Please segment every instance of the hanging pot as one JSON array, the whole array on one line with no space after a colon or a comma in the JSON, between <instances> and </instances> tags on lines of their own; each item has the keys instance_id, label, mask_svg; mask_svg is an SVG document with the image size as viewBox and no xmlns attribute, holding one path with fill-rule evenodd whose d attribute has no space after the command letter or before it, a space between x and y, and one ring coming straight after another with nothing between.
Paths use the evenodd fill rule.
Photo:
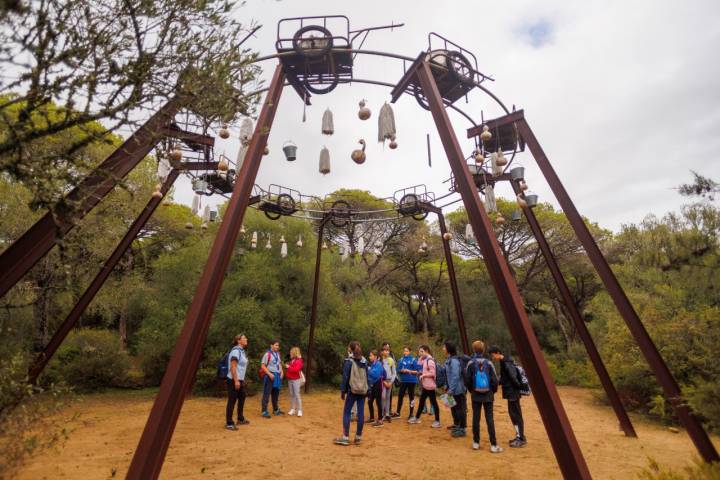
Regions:
<instances>
[{"instance_id":1,"label":"hanging pot","mask_svg":"<svg viewBox=\"0 0 720 480\"><path fill-rule=\"evenodd\" d=\"M362 99L359 103L360 108L358 112L358 117L362 120L366 120L370 118L371 116L371 110L367 107L366 106L366 100Z\"/></svg>"},{"instance_id":2,"label":"hanging pot","mask_svg":"<svg viewBox=\"0 0 720 480\"><path fill-rule=\"evenodd\" d=\"M284 242L281 244L280 253L281 258L283 258L287 257L288 253L287 243Z\"/></svg>"},{"instance_id":3,"label":"hanging pot","mask_svg":"<svg viewBox=\"0 0 720 480\"><path fill-rule=\"evenodd\" d=\"M489 142L492 138L492 134L489 130L489 128L487 125L483 125L483 130L480 136L480 137L483 142Z\"/></svg>"},{"instance_id":4,"label":"hanging pot","mask_svg":"<svg viewBox=\"0 0 720 480\"><path fill-rule=\"evenodd\" d=\"M319 172L324 175L330 173L330 157L329 150L324 146L320 153L319 166Z\"/></svg>"},{"instance_id":5,"label":"hanging pot","mask_svg":"<svg viewBox=\"0 0 720 480\"><path fill-rule=\"evenodd\" d=\"M198 194L202 194L206 193L208 186L208 182L205 180L201 178L195 178L192 183L193 191Z\"/></svg>"},{"instance_id":6,"label":"hanging pot","mask_svg":"<svg viewBox=\"0 0 720 480\"><path fill-rule=\"evenodd\" d=\"M286 142L282 148L285 155L287 161L295 161L296 159L297 146L294 143L290 142Z\"/></svg>"},{"instance_id":7,"label":"hanging pot","mask_svg":"<svg viewBox=\"0 0 720 480\"><path fill-rule=\"evenodd\" d=\"M536 206L538 202L538 195L534 194L526 194L525 197L526 202L528 207L532 208Z\"/></svg>"},{"instance_id":8,"label":"hanging pot","mask_svg":"<svg viewBox=\"0 0 720 480\"><path fill-rule=\"evenodd\" d=\"M503 166L507 165L508 162L501 149L498 149L497 154L497 158L496 162L498 166Z\"/></svg>"},{"instance_id":9,"label":"hanging pot","mask_svg":"<svg viewBox=\"0 0 720 480\"><path fill-rule=\"evenodd\" d=\"M480 165L484 163L485 159L480 150L475 150L474 154L473 155L475 162Z\"/></svg>"},{"instance_id":10,"label":"hanging pot","mask_svg":"<svg viewBox=\"0 0 720 480\"><path fill-rule=\"evenodd\" d=\"M359 142L362 146L362 149L358 149L354 150L351 154L351 158L355 163L360 164L364 163L366 159L365 148L366 148L366 144L364 139L360 139Z\"/></svg>"},{"instance_id":11,"label":"hanging pot","mask_svg":"<svg viewBox=\"0 0 720 480\"><path fill-rule=\"evenodd\" d=\"M323 250L327 250L328 248L327 242L323 241L321 249L322 248Z\"/></svg>"},{"instance_id":12,"label":"hanging pot","mask_svg":"<svg viewBox=\"0 0 720 480\"><path fill-rule=\"evenodd\" d=\"M163 196L163 195L160 189L155 189L152 194L152 197L155 198L162 198Z\"/></svg>"},{"instance_id":13,"label":"hanging pot","mask_svg":"<svg viewBox=\"0 0 720 480\"><path fill-rule=\"evenodd\" d=\"M521 220L522 214L520 210L514 210L512 214L511 220L514 221L519 221Z\"/></svg>"},{"instance_id":14,"label":"hanging pot","mask_svg":"<svg viewBox=\"0 0 720 480\"><path fill-rule=\"evenodd\" d=\"M449 232L445 232L443 235L443 239L446 241L448 241L452 240L453 237L451 233Z\"/></svg>"},{"instance_id":15,"label":"hanging pot","mask_svg":"<svg viewBox=\"0 0 720 480\"><path fill-rule=\"evenodd\" d=\"M185 228L190 230L194 228L194 226L192 222L188 222L185 224Z\"/></svg>"},{"instance_id":16,"label":"hanging pot","mask_svg":"<svg viewBox=\"0 0 720 480\"><path fill-rule=\"evenodd\" d=\"M510 171L511 176L512 180L522 180L524 177L524 167L520 166L514 166Z\"/></svg>"},{"instance_id":17,"label":"hanging pot","mask_svg":"<svg viewBox=\"0 0 720 480\"><path fill-rule=\"evenodd\" d=\"M265 156L269 155L269 148L267 145L264 147L263 154Z\"/></svg>"},{"instance_id":18,"label":"hanging pot","mask_svg":"<svg viewBox=\"0 0 720 480\"><path fill-rule=\"evenodd\" d=\"M465 234L465 238L468 243L474 243L475 239L474 234L472 227L470 223L469 222L466 226Z\"/></svg>"},{"instance_id":19,"label":"hanging pot","mask_svg":"<svg viewBox=\"0 0 720 480\"><path fill-rule=\"evenodd\" d=\"M223 157L221 157L220 161L219 161L217 166L217 170L223 172L227 171L229 167L229 164L227 160Z\"/></svg>"},{"instance_id":20,"label":"hanging pot","mask_svg":"<svg viewBox=\"0 0 720 480\"><path fill-rule=\"evenodd\" d=\"M266 244L265 247L268 250L272 249L271 240L270 242L270 238L268 235L268 239Z\"/></svg>"},{"instance_id":21,"label":"hanging pot","mask_svg":"<svg viewBox=\"0 0 720 480\"><path fill-rule=\"evenodd\" d=\"M253 121L249 117L245 117L241 123L240 132L240 140L242 145L248 146L252 137L253 133Z\"/></svg>"},{"instance_id":22,"label":"hanging pot","mask_svg":"<svg viewBox=\"0 0 720 480\"><path fill-rule=\"evenodd\" d=\"M228 125L224 123L219 131L219 134L220 138L225 139L229 138L230 134L228 129Z\"/></svg>"},{"instance_id":23,"label":"hanging pot","mask_svg":"<svg viewBox=\"0 0 720 480\"><path fill-rule=\"evenodd\" d=\"M182 150L177 146L175 146L169 153L169 155L170 159L174 162L178 162L182 160Z\"/></svg>"}]
</instances>

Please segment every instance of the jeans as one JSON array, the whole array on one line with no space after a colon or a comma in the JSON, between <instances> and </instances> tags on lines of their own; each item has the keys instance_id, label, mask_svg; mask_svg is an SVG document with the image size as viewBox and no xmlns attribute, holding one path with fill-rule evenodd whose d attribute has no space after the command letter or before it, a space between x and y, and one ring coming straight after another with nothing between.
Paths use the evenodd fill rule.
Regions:
<instances>
[{"instance_id":1,"label":"jeans","mask_svg":"<svg viewBox=\"0 0 720 480\"><path fill-rule=\"evenodd\" d=\"M295 380L288 380L288 384L290 395L290 408L298 411L302 411L301 387L301 379Z\"/></svg>"},{"instance_id":2,"label":"jeans","mask_svg":"<svg viewBox=\"0 0 720 480\"><path fill-rule=\"evenodd\" d=\"M358 395L351 393L347 393L346 395L343 413L343 434L345 437L349 436L350 421L351 413L354 406L357 410L357 416L356 437L360 437L362 435L364 420L364 411L365 395Z\"/></svg>"},{"instance_id":3,"label":"jeans","mask_svg":"<svg viewBox=\"0 0 720 480\"><path fill-rule=\"evenodd\" d=\"M520 403L520 399L512 401L508 400L508 411L512 422L516 429L517 436L523 440L525 440L524 431L524 423Z\"/></svg>"},{"instance_id":4,"label":"jeans","mask_svg":"<svg viewBox=\"0 0 720 480\"><path fill-rule=\"evenodd\" d=\"M241 380L239 390L236 390L232 379L226 379L226 383L228 392L228 398L226 408L226 424L229 425L233 424L233 411L236 402L237 404L237 418L239 422L245 420L243 412L246 395L245 387L245 383Z\"/></svg>"},{"instance_id":5,"label":"jeans","mask_svg":"<svg viewBox=\"0 0 720 480\"><path fill-rule=\"evenodd\" d=\"M491 445L497 445L497 441L495 431L493 415L493 402L477 402L473 401L472 406L473 414L472 419L473 441L475 443L480 443L480 428L479 424L480 420L481 410L483 407L485 410L485 417L489 436Z\"/></svg>"},{"instance_id":6,"label":"jeans","mask_svg":"<svg viewBox=\"0 0 720 480\"><path fill-rule=\"evenodd\" d=\"M368 403L370 418L373 419L375 418L373 403L376 402L378 415L377 419L380 420L382 417L382 382L378 381L371 387L370 392ZM358 410L358 416L360 413Z\"/></svg>"},{"instance_id":7,"label":"jeans","mask_svg":"<svg viewBox=\"0 0 720 480\"><path fill-rule=\"evenodd\" d=\"M391 409L392 388L392 384L389 388L382 384L381 383L382 391L382 417L389 417L391 412L390 407Z\"/></svg>"},{"instance_id":8,"label":"jeans","mask_svg":"<svg viewBox=\"0 0 720 480\"><path fill-rule=\"evenodd\" d=\"M460 395L453 395L456 405L451 408L453 419L453 424L458 426L464 430L467 426L467 401L465 393Z\"/></svg>"},{"instance_id":9,"label":"jeans","mask_svg":"<svg viewBox=\"0 0 720 480\"><path fill-rule=\"evenodd\" d=\"M261 408L262 412L266 412L268 405L268 401L271 396L273 409L275 411L279 410L278 400L279 398L279 388L273 388L273 380L271 380L267 374L263 378L263 394L261 404Z\"/></svg>"},{"instance_id":10,"label":"jeans","mask_svg":"<svg viewBox=\"0 0 720 480\"><path fill-rule=\"evenodd\" d=\"M409 383L403 382L400 386L398 395L397 400L397 408L396 412L400 414L402 407L406 391L409 399L409 409L410 407L409 415L412 416L414 411L414 403L415 391L416 383Z\"/></svg>"},{"instance_id":11,"label":"jeans","mask_svg":"<svg viewBox=\"0 0 720 480\"><path fill-rule=\"evenodd\" d=\"M440 412L437 401L436 396L436 390L428 390L422 387L418 409L418 414L422 411L425 405L425 400L429 398L430 403L433 407L435 420L439 422L440 418Z\"/></svg>"}]
</instances>

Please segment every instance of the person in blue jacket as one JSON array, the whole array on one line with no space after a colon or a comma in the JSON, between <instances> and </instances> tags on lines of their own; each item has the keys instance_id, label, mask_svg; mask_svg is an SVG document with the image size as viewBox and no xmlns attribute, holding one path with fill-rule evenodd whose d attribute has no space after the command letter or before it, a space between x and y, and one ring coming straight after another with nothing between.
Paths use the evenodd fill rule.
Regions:
<instances>
[{"instance_id":1,"label":"person in blue jacket","mask_svg":"<svg viewBox=\"0 0 720 480\"><path fill-rule=\"evenodd\" d=\"M342 381L341 388L341 397L344 401L343 416L343 435L335 439L334 443L340 445L350 445L349 433L351 418L351 412L354 406L357 410L357 419L356 434L354 440L354 444L359 445L361 441L364 422L364 405L369 386L368 379L368 364L366 360L363 356L359 342L353 340L348 347L348 351L352 353L344 360ZM353 375L353 369L355 369L355 375Z\"/></svg>"},{"instance_id":2,"label":"person in blue jacket","mask_svg":"<svg viewBox=\"0 0 720 480\"><path fill-rule=\"evenodd\" d=\"M370 365L368 369L368 375L369 395L368 404L370 415L369 421L372 422L372 427L383 427L382 414L382 385L385 378L385 370L376 350L372 350L369 354ZM375 417L373 402L376 402L378 415L377 420Z\"/></svg>"},{"instance_id":3,"label":"person in blue jacket","mask_svg":"<svg viewBox=\"0 0 720 480\"><path fill-rule=\"evenodd\" d=\"M451 409L453 420L453 425L451 428L451 435L454 437L465 437L467 424L467 410L466 393L467 389L465 385L464 370L464 363L458 355L456 345L450 342L445 342L444 347L446 356L445 367L447 374L447 394L452 396L455 401L455 405Z\"/></svg>"},{"instance_id":4,"label":"person in blue jacket","mask_svg":"<svg viewBox=\"0 0 720 480\"><path fill-rule=\"evenodd\" d=\"M401 384L400 385L397 401L397 411L391 415L399 418L406 391L409 401L409 418L413 417L415 404L414 400L415 394L415 390L417 383L417 377L421 371L421 367L418 365L417 360L412 354L410 348L406 346L403 350L403 357L399 360L397 370L399 374Z\"/></svg>"}]
</instances>

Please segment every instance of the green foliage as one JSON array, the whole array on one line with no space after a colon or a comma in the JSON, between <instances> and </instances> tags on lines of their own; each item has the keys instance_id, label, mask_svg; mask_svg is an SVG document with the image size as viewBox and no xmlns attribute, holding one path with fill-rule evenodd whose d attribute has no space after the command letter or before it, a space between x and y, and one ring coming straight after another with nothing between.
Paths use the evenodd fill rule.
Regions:
<instances>
[{"instance_id":1,"label":"green foliage","mask_svg":"<svg viewBox=\"0 0 720 480\"><path fill-rule=\"evenodd\" d=\"M119 337L114 333L106 330L84 329L79 329L69 335L47 367L47 374L44 380L60 380L80 391L92 391L107 387L125 386L130 368L130 358L124 353L119 351Z\"/></svg>"},{"instance_id":2,"label":"green foliage","mask_svg":"<svg viewBox=\"0 0 720 480\"><path fill-rule=\"evenodd\" d=\"M691 466L686 467L680 470L675 470L660 466L655 460L649 458L649 466L640 473L638 477L641 480L720 480L720 464L716 463L706 463L698 460Z\"/></svg>"}]
</instances>

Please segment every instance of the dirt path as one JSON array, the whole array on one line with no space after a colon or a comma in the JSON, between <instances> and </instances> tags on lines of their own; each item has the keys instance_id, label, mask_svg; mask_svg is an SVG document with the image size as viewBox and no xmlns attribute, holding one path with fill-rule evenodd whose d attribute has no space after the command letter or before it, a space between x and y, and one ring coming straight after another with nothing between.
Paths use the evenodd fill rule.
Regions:
<instances>
[{"instance_id":1,"label":"dirt path","mask_svg":"<svg viewBox=\"0 0 720 480\"><path fill-rule=\"evenodd\" d=\"M523 402L529 446L520 450L507 448L503 454L490 454L485 427L481 424L481 451L471 451L471 438L451 439L445 429L430 429L430 417L424 416L422 425L409 425L403 421L380 428L366 428L363 446L339 447L331 444L331 439L341 431L341 403L337 393L323 392L305 397L305 417L259 418L259 398L248 398L246 409L251 424L235 432L224 430L224 399L194 398L185 402L161 475L165 479L217 477L317 479L377 476L383 478L416 479L433 477L460 478L490 474L494 480L561 477L533 400ZM66 478L96 479L124 477L152 403L148 395L102 394L83 398L62 414L70 419L77 414L77 418L68 422L72 432L64 444L29 461L17 478L28 480ZM599 479L630 479L653 458L663 464L677 467L690 463L696 452L685 432L673 433L662 427L633 418L640 439L627 439L618 431L612 409L595 403L591 390L560 388L561 396L594 478ZM496 403L495 416L499 443L506 447L513 434L504 401ZM450 419L449 411L442 410L441 420L445 426ZM283 392L280 405L287 403L287 394Z\"/></svg>"}]
</instances>

